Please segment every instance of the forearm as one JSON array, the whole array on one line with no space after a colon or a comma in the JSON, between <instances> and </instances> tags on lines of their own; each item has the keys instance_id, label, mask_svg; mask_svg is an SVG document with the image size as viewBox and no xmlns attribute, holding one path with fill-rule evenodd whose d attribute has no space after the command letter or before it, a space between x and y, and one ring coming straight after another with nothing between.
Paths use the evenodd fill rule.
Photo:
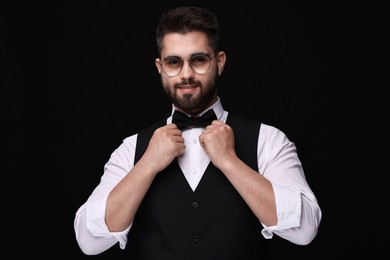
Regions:
<instances>
[{"instance_id":1,"label":"forearm","mask_svg":"<svg viewBox=\"0 0 390 260\"><path fill-rule=\"evenodd\" d=\"M156 172L145 163L141 161L132 168L132 169L118 184L110 193L107 200L105 218L108 229L112 232L119 232L124 230L131 224L138 209L156 174Z\"/></svg>"},{"instance_id":2,"label":"forearm","mask_svg":"<svg viewBox=\"0 0 390 260\"><path fill-rule=\"evenodd\" d=\"M273 189L270 181L257 172L252 169L238 158L235 158L230 160L226 160L224 164L220 166L220 168L224 174L229 180L259 220L264 224L268 226L276 225L277 219L275 200Z\"/></svg>"}]
</instances>

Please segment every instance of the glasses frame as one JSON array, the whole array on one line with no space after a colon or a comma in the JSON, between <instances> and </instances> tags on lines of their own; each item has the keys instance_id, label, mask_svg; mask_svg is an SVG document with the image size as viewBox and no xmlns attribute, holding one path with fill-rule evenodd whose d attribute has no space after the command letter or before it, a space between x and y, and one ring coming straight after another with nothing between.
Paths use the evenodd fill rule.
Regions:
<instances>
[{"instance_id":1,"label":"glasses frame","mask_svg":"<svg viewBox=\"0 0 390 260\"><path fill-rule=\"evenodd\" d=\"M201 75L206 74L209 70L211 66L211 62L216 56L211 57L207 54L197 54L186 60L183 60L181 57L177 56L170 56L166 57L161 61L159 63L163 72L169 77L174 77L180 74L183 68L185 61L187 61L190 67L196 74ZM180 69L177 74L173 75L168 74L164 69L164 67L163 65L166 60L170 58L177 58L180 62L181 64ZM208 62L209 62L208 67L206 71L202 73L198 73L193 67L192 68L191 61L199 56L203 57L207 57L209 59Z\"/></svg>"}]
</instances>

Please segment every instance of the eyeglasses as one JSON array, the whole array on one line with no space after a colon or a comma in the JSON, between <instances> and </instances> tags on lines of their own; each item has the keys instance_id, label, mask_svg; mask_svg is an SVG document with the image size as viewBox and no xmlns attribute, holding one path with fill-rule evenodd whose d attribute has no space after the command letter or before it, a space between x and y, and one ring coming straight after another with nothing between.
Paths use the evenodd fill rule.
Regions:
<instances>
[{"instance_id":1,"label":"eyeglasses","mask_svg":"<svg viewBox=\"0 0 390 260\"><path fill-rule=\"evenodd\" d=\"M170 77L173 77L179 75L183 67L184 63L184 62L180 57L174 56L170 56L165 58L164 59L160 64L164 73ZM197 54L189 59L188 61L191 68L195 73L200 74L204 74L209 70L211 62L215 57L215 56L211 57L211 59L208 55L204 54Z\"/></svg>"}]
</instances>

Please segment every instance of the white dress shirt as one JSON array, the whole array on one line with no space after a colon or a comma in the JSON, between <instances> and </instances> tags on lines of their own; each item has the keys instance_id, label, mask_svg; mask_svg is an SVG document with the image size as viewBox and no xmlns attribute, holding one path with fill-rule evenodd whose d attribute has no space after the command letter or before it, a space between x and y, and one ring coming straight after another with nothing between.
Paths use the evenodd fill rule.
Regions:
<instances>
[{"instance_id":1,"label":"white dress shirt","mask_svg":"<svg viewBox=\"0 0 390 260\"><path fill-rule=\"evenodd\" d=\"M261 232L265 238L270 239L275 234L296 244L304 245L310 243L315 236L320 223L322 214L316 198L306 181L303 169L294 143L290 141L283 132L272 126L265 124L261 124L258 142L258 172L268 179L272 184L275 197L278 222L276 226L265 226ZM129 173L134 164L134 157L137 138L137 133L124 139L122 143L111 155L104 167L104 172L98 185L87 200L77 211L74 220L74 227L77 241L82 251L86 254L92 255L101 253L119 242L120 248L124 249L127 242L127 235L131 228L131 224L126 230L119 232L110 232L105 223L105 213L106 201L110 192L122 178ZM177 158L180 166L191 188L195 190L210 160L199 144L198 137L204 128L192 128L183 130L186 148L184 154ZM212 107L219 120L226 122L228 112L223 109L220 99ZM167 119L167 123L171 123L174 107L172 107L172 115Z\"/></svg>"}]
</instances>

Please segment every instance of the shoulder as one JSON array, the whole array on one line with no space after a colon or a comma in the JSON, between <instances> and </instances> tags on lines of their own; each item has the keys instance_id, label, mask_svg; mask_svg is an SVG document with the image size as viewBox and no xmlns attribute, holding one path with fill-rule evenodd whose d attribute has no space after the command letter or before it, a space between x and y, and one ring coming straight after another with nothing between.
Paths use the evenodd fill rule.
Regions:
<instances>
[{"instance_id":1,"label":"shoulder","mask_svg":"<svg viewBox=\"0 0 390 260\"><path fill-rule=\"evenodd\" d=\"M295 144L291 141L283 131L276 127L268 124L262 123L260 127L260 135L259 133L258 143L260 150L268 156L272 158L282 154L284 151L295 152L296 150Z\"/></svg>"},{"instance_id":2,"label":"shoulder","mask_svg":"<svg viewBox=\"0 0 390 260\"><path fill-rule=\"evenodd\" d=\"M261 123L260 127L260 131L261 135L267 139L277 141L277 140L282 142L287 141L289 141L286 135L283 131L276 127L272 125L264 123Z\"/></svg>"}]
</instances>

